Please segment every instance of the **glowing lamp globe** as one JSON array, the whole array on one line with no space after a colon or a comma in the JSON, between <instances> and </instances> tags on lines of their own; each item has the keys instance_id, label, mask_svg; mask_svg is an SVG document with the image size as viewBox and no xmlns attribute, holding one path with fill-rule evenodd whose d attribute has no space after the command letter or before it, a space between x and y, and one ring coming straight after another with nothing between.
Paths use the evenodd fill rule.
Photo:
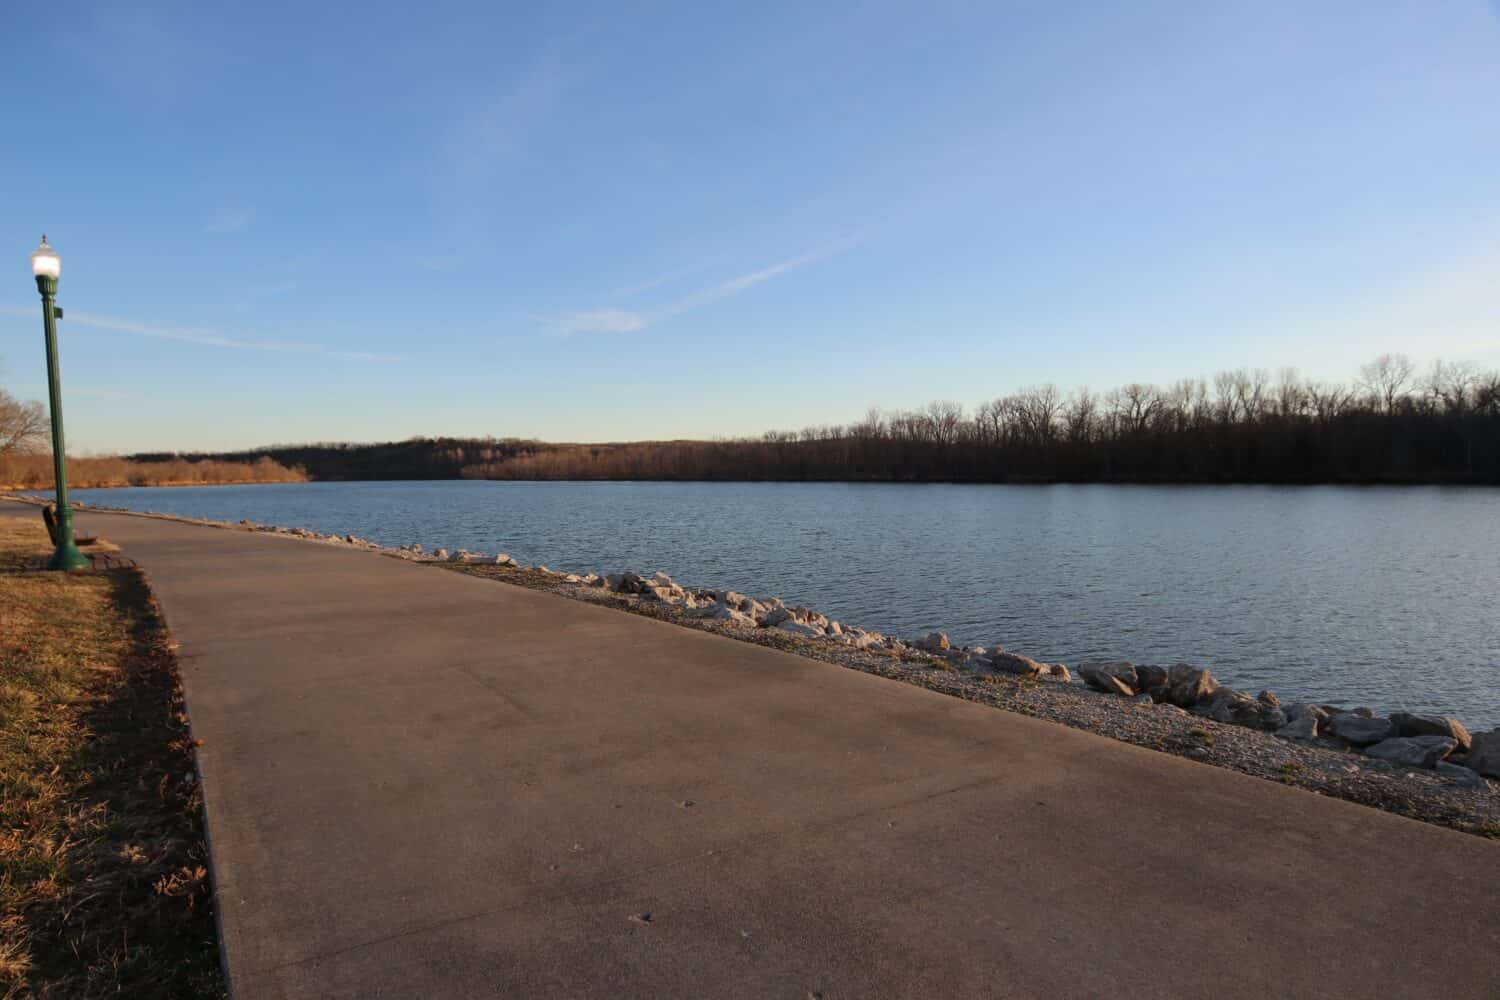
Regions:
<instances>
[{"instance_id":1,"label":"glowing lamp globe","mask_svg":"<svg viewBox=\"0 0 1500 1000\"><path fill-rule=\"evenodd\" d=\"M60 276L61 264L60 257L50 245L44 234L40 246L32 253L30 258L34 275L39 278L49 278L56 279Z\"/></svg>"}]
</instances>

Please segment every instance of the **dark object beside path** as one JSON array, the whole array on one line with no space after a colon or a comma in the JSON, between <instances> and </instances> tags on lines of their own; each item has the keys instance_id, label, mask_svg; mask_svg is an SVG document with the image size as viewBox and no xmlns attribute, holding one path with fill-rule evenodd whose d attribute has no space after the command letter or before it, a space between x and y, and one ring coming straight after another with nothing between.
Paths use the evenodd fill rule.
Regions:
<instances>
[{"instance_id":1,"label":"dark object beside path","mask_svg":"<svg viewBox=\"0 0 1500 1000\"><path fill-rule=\"evenodd\" d=\"M57 511L56 505L48 503L42 507L42 517L50 539L53 545L57 545L59 540L58 532ZM81 547L97 543L97 538L89 535L75 534L74 539L74 544Z\"/></svg>"}]
</instances>

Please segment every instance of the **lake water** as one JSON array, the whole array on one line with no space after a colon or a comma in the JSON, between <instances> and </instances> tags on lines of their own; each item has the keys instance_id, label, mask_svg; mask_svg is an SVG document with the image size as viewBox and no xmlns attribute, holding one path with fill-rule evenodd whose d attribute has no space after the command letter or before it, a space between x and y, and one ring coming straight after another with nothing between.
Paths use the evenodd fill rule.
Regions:
<instances>
[{"instance_id":1,"label":"lake water","mask_svg":"<svg viewBox=\"0 0 1500 1000\"><path fill-rule=\"evenodd\" d=\"M523 563L574 571L663 570L685 585L726 587L812 607L840 620L905 637L940 628L960 643L1004 646L1045 661L1075 664L1090 657L1207 664L1224 683L1292 698L1456 714L1473 728L1500 726L1500 490L1476 488L1225 487L599 483L391 482L83 490L78 500L134 509L350 533L384 544L510 553Z\"/></svg>"}]
</instances>

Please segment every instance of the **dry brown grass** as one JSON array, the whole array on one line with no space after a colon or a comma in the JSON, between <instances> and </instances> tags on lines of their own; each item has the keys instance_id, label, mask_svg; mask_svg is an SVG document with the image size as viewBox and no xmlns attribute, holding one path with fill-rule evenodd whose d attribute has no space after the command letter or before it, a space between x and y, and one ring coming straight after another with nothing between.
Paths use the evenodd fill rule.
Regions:
<instances>
[{"instance_id":1,"label":"dry brown grass","mask_svg":"<svg viewBox=\"0 0 1500 1000\"><path fill-rule=\"evenodd\" d=\"M82 574L23 572L0 570L0 997L133 996L202 997L223 995L194 762L175 665L165 628L142 574L134 568ZM40 521L0 519L0 566L23 565L51 548Z\"/></svg>"},{"instance_id":2,"label":"dry brown grass","mask_svg":"<svg viewBox=\"0 0 1500 1000\"><path fill-rule=\"evenodd\" d=\"M100 457L69 457L68 462L68 481L72 488L173 485L221 485L241 483L299 482L309 479L304 469L284 467L265 455L252 462L181 459L145 462L104 455ZM51 489L55 480L50 452L0 455L0 484L9 489Z\"/></svg>"},{"instance_id":3,"label":"dry brown grass","mask_svg":"<svg viewBox=\"0 0 1500 1000\"><path fill-rule=\"evenodd\" d=\"M11 572L25 569L48 557L52 551L52 546L45 530L38 510L33 524L17 518L0 518L0 572Z\"/></svg>"},{"instance_id":4,"label":"dry brown grass","mask_svg":"<svg viewBox=\"0 0 1500 1000\"><path fill-rule=\"evenodd\" d=\"M36 521L31 523L13 518L0 518L0 573L5 573L44 568L54 549L43 525L39 505L36 509ZM120 552L119 548L105 539L96 539L92 544L81 546L79 550L88 555Z\"/></svg>"}]
</instances>

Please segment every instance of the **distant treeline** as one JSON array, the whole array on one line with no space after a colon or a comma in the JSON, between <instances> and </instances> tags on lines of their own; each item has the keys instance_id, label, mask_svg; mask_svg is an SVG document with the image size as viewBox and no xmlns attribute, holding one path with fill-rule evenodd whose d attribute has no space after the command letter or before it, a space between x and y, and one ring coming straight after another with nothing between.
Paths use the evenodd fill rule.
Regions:
<instances>
[{"instance_id":1,"label":"distant treeline","mask_svg":"<svg viewBox=\"0 0 1500 1000\"><path fill-rule=\"evenodd\" d=\"M971 413L958 403L936 402L916 411L871 411L858 423L768 434L752 439L556 445L520 439L414 439L394 444L281 446L210 458L244 462L266 454L283 465L303 467L316 479L562 479L760 481L1031 482L1500 483L1500 373L1440 362L1420 376L1412 362L1402 355L1385 355L1365 366L1354 384L1321 383L1300 378L1295 371L1233 371L1163 386L1134 383L1101 393L1040 385L984 403Z\"/></svg>"},{"instance_id":2,"label":"distant treeline","mask_svg":"<svg viewBox=\"0 0 1500 1000\"><path fill-rule=\"evenodd\" d=\"M236 461L174 459L148 462L116 457L73 457L68 459L68 483L73 488L173 485L213 485L235 483L284 482L304 481L309 477L303 469L286 467L262 455L254 460ZM0 487L15 489L52 489L54 482L52 455L42 452L0 454Z\"/></svg>"},{"instance_id":3,"label":"distant treeline","mask_svg":"<svg viewBox=\"0 0 1500 1000\"><path fill-rule=\"evenodd\" d=\"M417 480L461 478L467 464L498 461L520 452L521 448L546 447L533 442L510 442L486 439L434 438L417 437L406 441L379 444L319 443L296 445L278 445L238 452L218 453L185 453L165 452L132 454L129 458L143 462L216 460L243 463L268 458L285 466L300 468L315 480Z\"/></svg>"}]
</instances>

